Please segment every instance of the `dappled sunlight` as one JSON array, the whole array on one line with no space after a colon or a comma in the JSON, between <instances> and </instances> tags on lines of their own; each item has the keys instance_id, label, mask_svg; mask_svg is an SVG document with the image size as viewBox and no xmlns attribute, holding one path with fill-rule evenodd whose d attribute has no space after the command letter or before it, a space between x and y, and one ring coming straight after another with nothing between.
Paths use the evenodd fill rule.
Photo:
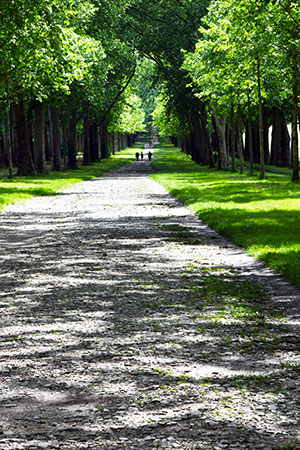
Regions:
<instances>
[{"instance_id":1,"label":"dappled sunlight","mask_svg":"<svg viewBox=\"0 0 300 450\"><path fill-rule=\"evenodd\" d=\"M33 440L28 424L36 423L36 440L55 449L56 441L64 449L72 448L73 443L84 442L84 448L106 448L114 438L119 448L164 448L185 448L186 443L193 440L202 448L213 448L221 441L243 443L243 439L235 440L237 430L248 439L246 448L256 448L256 441L271 446L275 438L285 443L287 429L292 438L298 437L297 411L292 392L282 396L291 383L298 383L300 335L293 332L300 325L293 303L287 316L282 315L281 301L291 298L287 290L278 305L272 291L278 283L276 276L211 230L159 186L142 174L127 177L125 170L68 190L68 194L30 202L25 207L17 205L2 215L2 287L0 301L2 317L0 328L1 419L8 439L15 435L24 442Z\"/></svg>"}]
</instances>

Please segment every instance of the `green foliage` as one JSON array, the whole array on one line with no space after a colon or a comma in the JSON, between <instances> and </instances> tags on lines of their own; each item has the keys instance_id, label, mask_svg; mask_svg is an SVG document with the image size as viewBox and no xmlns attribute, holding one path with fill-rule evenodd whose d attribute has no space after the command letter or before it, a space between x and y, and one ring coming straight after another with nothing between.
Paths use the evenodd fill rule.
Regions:
<instances>
[{"instance_id":1,"label":"green foliage","mask_svg":"<svg viewBox=\"0 0 300 450\"><path fill-rule=\"evenodd\" d=\"M142 108L142 104L141 99L134 94L127 91L127 96L120 105L119 110L115 110L115 116L111 119L109 127L109 131L116 131L124 133L134 134L145 130L145 114Z\"/></svg>"},{"instance_id":2,"label":"green foliage","mask_svg":"<svg viewBox=\"0 0 300 450\"><path fill-rule=\"evenodd\" d=\"M183 61L182 48L191 52L199 36L198 28L202 18L205 14L209 0L203 0L159 1L155 2L138 0L130 0L127 7L125 21L128 31L127 40L132 40L139 53L155 63L157 70L153 77L162 84L162 92L166 109L165 117L170 117L173 122L172 130L178 130L175 121L183 124L181 128L185 128L190 119L191 105L193 98L191 91L186 86L186 74L180 69ZM167 122L164 118L161 122ZM154 97L158 97L157 92Z\"/></svg>"},{"instance_id":3,"label":"green foliage","mask_svg":"<svg viewBox=\"0 0 300 450\"><path fill-rule=\"evenodd\" d=\"M147 58L144 58L138 61L137 71L132 84L134 90L142 102L142 106L145 113L145 122L148 127L152 124L152 115L155 108L155 99L159 94L159 90L158 75L157 68L153 61Z\"/></svg>"},{"instance_id":4,"label":"green foliage","mask_svg":"<svg viewBox=\"0 0 300 450\"><path fill-rule=\"evenodd\" d=\"M127 100L118 96L125 86L135 64L135 57L131 45L121 39L121 24L125 14L124 3L120 1L108 2L96 2L85 0L50 0L32 1L29 8L28 3L22 0L18 2L5 2L1 8L0 47L0 57L2 62L0 70L0 94L4 98L8 95L12 101L22 89L22 96L30 100L35 98L59 106L60 111L67 119L75 109L78 120L88 117L91 121L100 119L116 103L116 111L123 111L125 107L119 107L117 103Z\"/></svg>"},{"instance_id":5,"label":"green foliage","mask_svg":"<svg viewBox=\"0 0 300 450\"><path fill-rule=\"evenodd\" d=\"M83 1L71 2L52 0L33 1L29 3L21 0L20 2L5 2L1 8L0 57L2 62L1 67L0 81L9 80L11 95L17 92L20 88L29 95L41 99L46 98L54 92L58 91L69 92L69 87L73 80L82 80L88 72L88 68L94 63L96 55L103 59L104 55L100 42L87 35L84 31L85 24L96 10L89 1Z\"/></svg>"},{"instance_id":6,"label":"green foliage","mask_svg":"<svg viewBox=\"0 0 300 450\"><path fill-rule=\"evenodd\" d=\"M169 99L162 94L156 99L156 107L153 113L153 122L155 126L161 135L166 136L186 135L189 131L189 125L186 120L185 123L180 116L175 108L171 108L169 104Z\"/></svg>"},{"instance_id":7,"label":"green foliage","mask_svg":"<svg viewBox=\"0 0 300 450\"><path fill-rule=\"evenodd\" d=\"M200 29L201 35L193 52L185 53L185 60L183 66L191 78L198 96L215 104L229 115L231 104L247 104L248 94L253 105L258 103L257 70L257 64L260 64L262 88L262 96L267 106L280 105L291 97L291 86L290 39L290 24L291 20L282 2L258 2L254 0L213 0L210 5L208 14L203 21L203 25ZM294 7L295 17L300 15Z\"/></svg>"}]
</instances>

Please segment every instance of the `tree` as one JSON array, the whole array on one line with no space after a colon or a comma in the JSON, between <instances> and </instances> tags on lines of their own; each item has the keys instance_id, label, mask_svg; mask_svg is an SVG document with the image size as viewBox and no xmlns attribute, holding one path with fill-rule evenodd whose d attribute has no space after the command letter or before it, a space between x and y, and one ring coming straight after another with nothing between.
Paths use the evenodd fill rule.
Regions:
<instances>
[{"instance_id":1,"label":"tree","mask_svg":"<svg viewBox=\"0 0 300 450\"><path fill-rule=\"evenodd\" d=\"M22 0L18 2L4 2L1 6L0 57L2 62L0 70L0 88L5 95L8 102L18 102L22 96L22 101L33 100L36 106L35 130L36 134L34 147L35 163L37 171L44 171L43 155L44 151L41 129L44 109L43 103L60 92L69 93L71 84L75 80L82 80L87 73L90 66L94 64L95 56L104 55L100 43L83 32L85 23L96 10L91 3L85 0L80 0L75 3L64 0L47 0L27 2ZM16 159L26 165L26 174L30 169L30 162L25 160L30 157L25 144L21 147L28 138L20 140L18 151L24 153L23 158ZM20 114L23 107L21 103L20 108L14 108L15 114ZM17 119L14 124L21 125L21 120ZM23 167L18 167L19 173L24 172ZM26 120L27 116L23 115L22 120Z\"/></svg>"},{"instance_id":2,"label":"tree","mask_svg":"<svg viewBox=\"0 0 300 450\"><path fill-rule=\"evenodd\" d=\"M184 67L192 78L198 94L202 98L208 99L210 104L216 104L229 117L233 104L237 111L241 108L248 112L248 127L251 120L251 105L256 104L259 118L259 143L261 159L261 177L264 177L263 105L274 106L274 98L279 104L286 101L290 95L289 83L292 77L289 73L283 39L286 28L281 29L278 24L282 12L277 4L260 1L248 0L235 0L221 1L217 0L211 3L209 12L204 21L204 25L201 29L202 38L197 42L195 51L187 54L185 60ZM278 30L280 30L281 41L278 45Z\"/></svg>"},{"instance_id":3,"label":"tree","mask_svg":"<svg viewBox=\"0 0 300 450\"><path fill-rule=\"evenodd\" d=\"M156 80L161 83L165 106L168 102L167 109L183 123L189 122L191 151L192 156L196 161L208 164L212 159L210 144L207 140L209 136L206 122L206 114L200 101L196 101L191 90L186 85L186 75L181 68L183 60L182 49L189 51L193 49L196 41L199 37L198 26L206 12L209 0L183 0L151 1L133 0L128 3L126 12L125 23L127 31L123 37L135 47L139 53L155 63L157 70L154 76ZM205 145L199 144L205 142Z\"/></svg>"}]
</instances>

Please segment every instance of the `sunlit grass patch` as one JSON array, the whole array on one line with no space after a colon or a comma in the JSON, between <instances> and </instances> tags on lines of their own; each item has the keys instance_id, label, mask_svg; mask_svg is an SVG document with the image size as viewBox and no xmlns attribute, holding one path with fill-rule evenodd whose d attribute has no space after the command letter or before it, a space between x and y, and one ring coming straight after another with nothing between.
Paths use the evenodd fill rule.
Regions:
<instances>
[{"instance_id":1,"label":"sunlit grass patch","mask_svg":"<svg viewBox=\"0 0 300 450\"><path fill-rule=\"evenodd\" d=\"M165 186L167 190L194 211L202 220L236 244L243 246L247 252L264 261L272 268L284 275L300 287L300 187L298 183L291 183L289 174L279 174L267 173L265 180L259 180L257 175L250 178L247 173L243 175L215 170L200 166L195 163L188 157L170 144L163 144L155 149L155 155L157 159L152 163L156 172L152 177Z\"/></svg>"},{"instance_id":2,"label":"sunlit grass patch","mask_svg":"<svg viewBox=\"0 0 300 450\"><path fill-rule=\"evenodd\" d=\"M143 144L137 142L134 146L100 161L87 166L81 166L77 169L57 172L53 171L46 174L41 174L25 177L16 177L12 179L5 178L5 173L1 170L0 187L0 209L4 208L6 205L16 203L30 198L34 196L46 196L55 195L58 191L78 182L92 179L100 176L104 173L117 169L123 165L132 162L137 148L142 147Z\"/></svg>"}]
</instances>

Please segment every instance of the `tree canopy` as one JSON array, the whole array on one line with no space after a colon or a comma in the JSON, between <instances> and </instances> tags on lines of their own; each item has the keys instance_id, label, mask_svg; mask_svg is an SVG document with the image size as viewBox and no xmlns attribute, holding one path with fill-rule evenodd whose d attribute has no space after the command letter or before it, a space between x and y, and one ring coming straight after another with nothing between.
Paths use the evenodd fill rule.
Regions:
<instances>
[{"instance_id":1,"label":"tree canopy","mask_svg":"<svg viewBox=\"0 0 300 450\"><path fill-rule=\"evenodd\" d=\"M132 135L154 122L160 131L167 134L199 163L214 165L213 152L218 151L218 167L227 169L231 158L233 171L235 154L239 156L241 169L244 156L256 159L258 148L262 175L267 158L264 125L270 111L283 111L285 120L292 122L292 143L290 159L293 165L293 179L298 181L298 133L297 129L300 31L300 7L293 0L102 0L34 0L29 3L24 0L0 1L0 95L5 132L5 152L9 155L8 130L12 122L21 123L16 115L21 114L30 121L30 110L50 121L50 131L56 129L52 121L57 119L62 141L65 126L71 136L76 131L84 130L87 147L93 140L87 127L94 124L102 132L127 134ZM69 138L67 153L71 154L78 142ZM103 134L101 146L105 157L108 137ZM19 137L19 154L25 154L23 138ZM34 163L37 168L38 152L34 153ZM39 140L29 137L29 144ZM52 108L51 113L48 118L47 108ZM243 136L246 132L246 150ZM42 138L41 145L46 146Z\"/></svg>"}]
</instances>

